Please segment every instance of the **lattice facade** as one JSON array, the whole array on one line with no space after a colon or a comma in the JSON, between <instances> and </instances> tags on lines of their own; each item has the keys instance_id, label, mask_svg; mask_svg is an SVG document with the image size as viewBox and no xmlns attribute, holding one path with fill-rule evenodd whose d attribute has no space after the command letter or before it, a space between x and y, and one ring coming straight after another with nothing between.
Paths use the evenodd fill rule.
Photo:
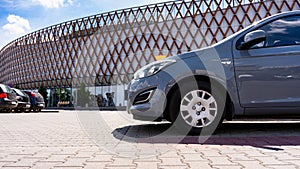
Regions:
<instances>
[{"instance_id":1,"label":"lattice facade","mask_svg":"<svg viewBox=\"0 0 300 169\"><path fill-rule=\"evenodd\" d=\"M63 87L74 87L84 83L90 85L102 85L125 84L130 80L133 73L142 66L155 60L155 56L160 55L170 56L211 45L256 21L276 13L300 9L300 2L296 0L193 0L191 1L178 1L131 8L91 16L62 23L42 29L24 36L10 43L0 51L0 82L13 85L17 84L22 88L37 88L42 84L48 88Z\"/></svg>"}]
</instances>

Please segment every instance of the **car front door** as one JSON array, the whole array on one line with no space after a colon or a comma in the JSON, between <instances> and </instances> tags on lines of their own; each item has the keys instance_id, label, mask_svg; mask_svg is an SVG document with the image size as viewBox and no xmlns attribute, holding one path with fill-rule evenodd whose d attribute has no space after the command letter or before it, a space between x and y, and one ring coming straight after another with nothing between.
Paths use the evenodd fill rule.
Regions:
<instances>
[{"instance_id":1,"label":"car front door","mask_svg":"<svg viewBox=\"0 0 300 169\"><path fill-rule=\"evenodd\" d=\"M264 42L255 45L248 49L239 50L233 48L236 79L240 102L241 106L246 108L275 107L300 107L300 16L296 15L288 16L289 17L280 18L263 25L255 30L262 30L266 33L266 38ZM245 36L238 38L236 45L243 42Z\"/></svg>"}]
</instances>

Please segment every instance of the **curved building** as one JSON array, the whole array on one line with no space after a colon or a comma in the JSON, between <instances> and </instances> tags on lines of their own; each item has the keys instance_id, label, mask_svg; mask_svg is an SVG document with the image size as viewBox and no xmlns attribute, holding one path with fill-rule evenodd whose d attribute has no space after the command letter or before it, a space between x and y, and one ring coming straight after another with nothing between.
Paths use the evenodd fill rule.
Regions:
<instances>
[{"instance_id":1,"label":"curved building","mask_svg":"<svg viewBox=\"0 0 300 169\"><path fill-rule=\"evenodd\" d=\"M161 57L174 55L207 46L215 43L254 22L276 13L299 9L300 5L299 0L194 0L190 1L174 1L170 2L130 8L100 14L70 21L51 26L31 33L17 39L5 46L0 52L0 83L15 85L25 89L35 89L43 85L49 89L66 88L74 89L82 84L96 87L90 90L94 95L103 94L111 89L105 89L105 86L114 86L122 94L114 96L117 105L124 105L124 89L135 71L142 66ZM97 86L103 86L99 90Z\"/></svg>"}]
</instances>

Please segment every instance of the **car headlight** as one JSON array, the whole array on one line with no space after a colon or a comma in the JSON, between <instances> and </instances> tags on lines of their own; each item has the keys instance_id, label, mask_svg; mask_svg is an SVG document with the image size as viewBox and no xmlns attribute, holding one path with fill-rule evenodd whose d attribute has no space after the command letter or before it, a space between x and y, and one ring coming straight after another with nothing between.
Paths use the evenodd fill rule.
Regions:
<instances>
[{"instance_id":1,"label":"car headlight","mask_svg":"<svg viewBox=\"0 0 300 169\"><path fill-rule=\"evenodd\" d=\"M176 60L159 60L161 61L157 61L149 64L145 66L140 69L134 74L134 78L135 80L150 76L154 75L156 74L164 68L176 62Z\"/></svg>"}]
</instances>

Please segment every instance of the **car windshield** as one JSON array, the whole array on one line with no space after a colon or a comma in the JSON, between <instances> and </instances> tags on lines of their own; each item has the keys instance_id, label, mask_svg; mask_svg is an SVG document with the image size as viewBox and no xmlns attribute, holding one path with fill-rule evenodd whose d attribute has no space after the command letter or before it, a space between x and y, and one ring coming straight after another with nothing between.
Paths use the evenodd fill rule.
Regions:
<instances>
[{"instance_id":1,"label":"car windshield","mask_svg":"<svg viewBox=\"0 0 300 169\"><path fill-rule=\"evenodd\" d=\"M23 92L18 89L13 89L17 94L21 96L25 96Z\"/></svg>"},{"instance_id":2,"label":"car windshield","mask_svg":"<svg viewBox=\"0 0 300 169\"><path fill-rule=\"evenodd\" d=\"M222 40L216 43L215 45L217 45L224 42L225 41L226 41L238 35L242 32L247 30L255 26L260 23L265 21L266 20L267 20L272 17L274 16L270 16L268 17L267 17L259 21L255 22L248 26L238 31Z\"/></svg>"},{"instance_id":3,"label":"car windshield","mask_svg":"<svg viewBox=\"0 0 300 169\"><path fill-rule=\"evenodd\" d=\"M215 44L216 45L223 43L223 42L228 40L238 35L242 32L247 30L256 25L258 23L254 23L250 25L245 28L240 30L237 32L236 32L233 34L229 36Z\"/></svg>"},{"instance_id":4,"label":"car windshield","mask_svg":"<svg viewBox=\"0 0 300 169\"><path fill-rule=\"evenodd\" d=\"M8 93L12 93L12 92L11 88L5 85L0 85L1 88L3 92Z\"/></svg>"},{"instance_id":5,"label":"car windshield","mask_svg":"<svg viewBox=\"0 0 300 169\"><path fill-rule=\"evenodd\" d=\"M34 92L38 95L36 96L42 97L42 95L38 92Z\"/></svg>"}]
</instances>

